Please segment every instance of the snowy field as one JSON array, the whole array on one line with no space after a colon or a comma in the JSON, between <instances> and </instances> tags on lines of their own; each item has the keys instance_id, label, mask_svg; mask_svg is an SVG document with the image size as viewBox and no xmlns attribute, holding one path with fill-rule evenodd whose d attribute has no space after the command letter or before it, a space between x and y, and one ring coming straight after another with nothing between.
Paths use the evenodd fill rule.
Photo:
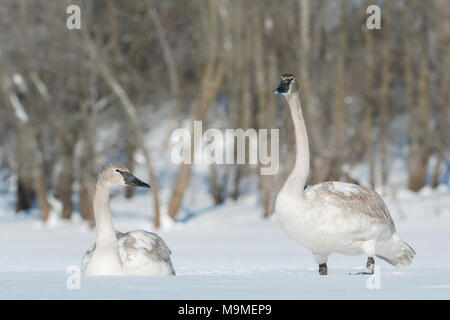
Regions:
<instances>
[{"instance_id":1,"label":"snowy field","mask_svg":"<svg viewBox=\"0 0 450 320\"><path fill-rule=\"evenodd\" d=\"M262 219L257 199L248 197L236 203L228 201L225 205L197 210L195 215L173 224L166 223L163 229L158 231L171 248L176 277L82 277L80 290L69 290L66 285L68 265L80 265L82 254L95 241L95 233L76 217L70 222L61 221L54 215L46 226L41 225L37 213L15 215L12 209L14 204L13 193L0 188L0 299L7 299L450 299L450 192L446 186L434 191L424 190L418 194L399 192L395 200L388 196L386 200L402 238L418 252L414 263L406 269L398 269L380 260L375 260L380 269L380 289L369 290L366 284L368 276L347 274L364 270L366 257L350 257L336 254L331 256L328 263L330 275L323 277L318 275L317 268L310 253L289 240L283 233L274 217L266 221ZM120 192L113 197L111 205L116 229L123 231L138 229L151 230L150 201L148 194L140 193L131 200L125 200Z\"/></svg>"}]
</instances>

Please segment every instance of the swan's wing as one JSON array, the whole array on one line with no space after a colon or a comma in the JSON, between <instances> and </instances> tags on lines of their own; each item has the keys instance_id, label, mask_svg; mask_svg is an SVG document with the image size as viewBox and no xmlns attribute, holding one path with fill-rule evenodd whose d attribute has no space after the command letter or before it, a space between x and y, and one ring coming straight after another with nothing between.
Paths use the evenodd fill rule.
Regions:
<instances>
[{"instance_id":1,"label":"swan's wing","mask_svg":"<svg viewBox=\"0 0 450 320\"><path fill-rule=\"evenodd\" d=\"M119 249L121 256L125 255L124 259L133 252L139 251L140 253L144 254L146 258L157 261L171 262L170 258L171 252L169 248L163 239L156 234L142 230L137 230L129 232L118 234Z\"/></svg>"},{"instance_id":2,"label":"swan's wing","mask_svg":"<svg viewBox=\"0 0 450 320\"><path fill-rule=\"evenodd\" d=\"M127 233L116 232L116 234L120 259L123 265L134 271L133 274L157 274L164 275L169 274L176 275L170 258L171 252L170 250L162 238L153 233L139 230L135 230ZM96 246L95 244L84 254L82 261L82 271L84 272L95 251Z\"/></svg>"},{"instance_id":3,"label":"swan's wing","mask_svg":"<svg viewBox=\"0 0 450 320\"><path fill-rule=\"evenodd\" d=\"M387 225L392 232L395 232L395 225L387 207L382 198L378 193L373 190L353 184L338 182L326 182L310 186L305 190L305 194L308 199L324 203L329 203L335 206L339 206L353 214L361 214L376 220L379 223Z\"/></svg>"},{"instance_id":4,"label":"swan's wing","mask_svg":"<svg viewBox=\"0 0 450 320\"><path fill-rule=\"evenodd\" d=\"M96 246L95 243L92 247L87 250L82 259L81 266L81 272L84 273L85 269L87 266L92 256Z\"/></svg>"}]
</instances>

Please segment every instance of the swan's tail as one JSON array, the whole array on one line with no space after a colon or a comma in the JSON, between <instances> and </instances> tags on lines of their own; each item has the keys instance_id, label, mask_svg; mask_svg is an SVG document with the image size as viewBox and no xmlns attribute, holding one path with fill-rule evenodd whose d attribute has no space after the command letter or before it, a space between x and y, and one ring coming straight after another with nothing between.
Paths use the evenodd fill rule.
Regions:
<instances>
[{"instance_id":1,"label":"swan's tail","mask_svg":"<svg viewBox=\"0 0 450 320\"><path fill-rule=\"evenodd\" d=\"M402 267L407 266L411 264L416 254L414 250L406 243L401 240L400 239L397 234L394 234L390 243L388 247L383 248L380 253L375 256L397 267Z\"/></svg>"}]
</instances>

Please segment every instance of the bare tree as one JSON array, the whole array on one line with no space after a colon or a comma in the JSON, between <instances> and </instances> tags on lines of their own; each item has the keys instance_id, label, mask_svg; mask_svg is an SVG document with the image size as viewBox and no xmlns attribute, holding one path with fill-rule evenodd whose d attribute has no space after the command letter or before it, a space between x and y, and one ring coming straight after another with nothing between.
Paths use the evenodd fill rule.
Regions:
<instances>
[{"instance_id":1,"label":"bare tree","mask_svg":"<svg viewBox=\"0 0 450 320\"><path fill-rule=\"evenodd\" d=\"M374 95L375 77L375 63L373 31L366 29L365 32L365 41L366 49L365 53L366 61L365 82L368 89L365 95L365 109L366 109L364 121L364 139L367 152L367 156L369 164L369 179L371 187L375 188L375 153L373 139L373 121L376 98ZM370 5L370 1L366 1L367 8Z\"/></svg>"},{"instance_id":2,"label":"bare tree","mask_svg":"<svg viewBox=\"0 0 450 320\"><path fill-rule=\"evenodd\" d=\"M381 53L382 57L381 86L380 84L380 129L379 133L380 135L380 169L381 185L385 188L387 184L387 162L388 152L389 130L389 93L393 78L393 74L391 70L391 45L389 36L392 31L390 24L391 5L389 1L387 1L384 7L384 14L383 27L382 32L383 32Z\"/></svg>"},{"instance_id":3,"label":"bare tree","mask_svg":"<svg viewBox=\"0 0 450 320\"><path fill-rule=\"evenodd\" d=\"M168 139L181 105L180 96L180 87L177 66L172 50L169 44L165 30L159 17L158 13L155 9L150 0L147 0L148 13L153 24L155 28L159 43L163 52L163 56L169 73L171 95L173 100L173 104L170 111L168 127L168 132L166 140L166 144L168 143Z\"/></svg>"},{"instance_id":4,"label":"bare tree","mask_svg":"<svg viewBox=\"0 0 450 320\"><path fill-rule=\"evenodd\" d=\"M419 2L422 8L421 13L423 18L421 28L422 34L420 44L420 53L419 68L417 80L417 91L418 93L417 100L410 98L409 132L408 151L408 188L416 192L425 185L428 160L430 148L429 137L430 104L429 97L429 89L428 34L427 17L430 3L425 3ZM407 55L411 56L411 45L410 40L406 40L406 44ZM407 79L409 87L412 87L412 79ZM408 67L412 68L410 59L408 56ZM409 70L407 76L411 78L412 76ZM412 89L409 88L411 94Z\"/></svg>"},{"instance_id":5,"label":"bare tree","mask_svg":"<svg viewBox=\"0 0 450 320\"><path fill-rule=\"evenodd\" d=\"M209 2L206 9L201 6L203 29L206 35L206 40L208 44L208 59L203 69L199 87L198 94L193 113L193 119L197 121L201 121L205 119L207 112L217 93L223 78L225 62L222 58L216 61L215 57L219 56L219 43L216 37L219 29L219 13L216 3ZM192 168L192 163L188 164L181 164L176 177L168 207L168 215L174 219L180 208L186 188L188 187ZM192 151L199 141L192 141Z\"/></svg>"},{"instance_id":6,"label":"bare tree","mask_svg":"<svg viewBox=\"0 0 450 320\"><path fill-rule=\"evenodd\" d=\"M9 105L13 114L15 115L16 125L17 129L22 137L23 149L26 155L26 160L29 164L26 166L30 169L31 177L33 184L33 189L37 197L41 214L42 221L46 222L50 214L51 206L47 199L47 192L46 185L42 171L42 156L37 146L37 142L33 132L32 124L30 122L30 118L20 100L18 95L12 87L12 76L3 73L1 75L1 86L4 96L9 98ZM24 83L24 78L19 74L13 75L22 83Z\"/></svg>"},{"instance_id":7,"label":"bare tree","mask_svg":"<svg viewBox=\"0 0 450 320\"><path fill-rule=\"evenodd\" d=\"M334 124L334 128L336 135L336 142L334 148L333 148L335 156L334 172L331 177L333 179L340 179L342 172L342 167L344 160L345 141L347 125L346 121L347 117L347 106L345 102L345 85L346 81L345 64L345 60L347 48L347 16L346 12L348 7L348 0L341 0L341 22L340 24L338 45L339 45L337 56L336 73L335 103Z\"/></svg>"},{"instance_id":8,"label":"bare tree","mask_svg":"<svg viewBox=\"0 0 450 320\"><path fill-rule=\"evenodd\" d=\"M140 148L145 159L146 164L153 191L154 213L154 225L157 229L160 225L160 206L158 190L159 191L158 182L154 173L151 161L150 155L145 145L138 122L138 115L137 110L122 87L115 78L112 72L108 66L104 61L95 45L87 33L84 32L87 49L92 58L96 63L99 69L100 74L111 88L114 93L119 99L121 108L124 112L135 137L136 145Z\"/></svg>"},{"instance_id":9,"label":"bare tree","mask_svg":"<svg viewBox=\"0 0 450 320\"><path fill-rule=\"evenodd\" d=\"M368 30L365 26L366 10L371 1L322 1L300 0L283 2L230 0L173 2L108 0L101 2L79 0L82 10L82 30L66 30L64 11L71 1L53 2L17 0L7 0L0 3L0 58L1 103L6 106L0 110L0 170L6 168L17 178L16 211L29 210L36 196L44 218L50 213L46 194L55 194L62 204L62 216L69 219L79 207L81 216L93 226L92 196L99 162L118 157L131 170L136 169L141 155L153 187L155 226L159 225L160 209L167 207L169 217L176 218L192 182L193 167L189 163L175 168L169 163L156 167L156 155L166 157L170 151L167 138L179 122L203 120L203 127L280 129L280 171L275 176L258 176L258 167L247 165L211 165L207 184L214 203L219 204L230 198L237 200L248 192L248 183L258 188L264 218L274 212L274 199L294 164L295 139L290 115L282 101L271 94L281 72L295 72L301 88L301 101L307 121L311 150L311 175L309 183L341 179L357 183L365 183L352 170L361 165L368 167L370 185L388 187L391 173L390 161L399 158L408 165L406 186L413 190L419 190L428 183L433 187L443 182L449 171L448 113L450 56L449 51L449 1L376 1L382 10L382 30ZM162 129L164 137L153 150L153 141L144 141L148 128ZM164 194L169 191L168 203L161 203L157 193ZM177 170L173 180L161 180L173 169ZM15 110L23 110L27 121L19 117ZM133 196L133 188L127 188L124 197ZM18 76L22 78L27 90L21 90ZM400 125L405 118L409 124L407 131ZM199 143L191 140L192 149Z\"/></svg>"},{"instance_id":10,"label":"bare tree","mask_svg":"<svg viewBox=\"0 0 450 320\"><path fill-rule=\"evenodd\" d=\"M312 183L319 181L324 181L328 176L330 171L329 166L329 162L326 158L324 133L322 129L318 124L321 123L320 118L319 109L311 81L311 76L309 68L312 64L312 51L310 30L311 20L311 0L298 0L300 19L299 30L300 38L298 59L300 63L300 85L302 90L303 102L302 104L305 112L305 117L309 119L309 123L316 124L310 128L311 151L312 155L310 179Z\"/></svg>"}]
</instances>

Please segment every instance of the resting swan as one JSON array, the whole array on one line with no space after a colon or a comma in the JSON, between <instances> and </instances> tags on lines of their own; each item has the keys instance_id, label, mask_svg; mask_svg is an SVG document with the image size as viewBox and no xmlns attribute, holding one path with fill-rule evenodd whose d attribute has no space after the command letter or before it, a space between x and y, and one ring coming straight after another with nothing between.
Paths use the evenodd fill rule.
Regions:
<instances>
[{"instance_id":1,"label":"resting swan","mask_svg":"<svg viewBox=\"0 0 450 320\"><path fill-rule=\"evenodd\" d=\"M375 266L374 257L382 259L395 266L405 266L411 264L415 254L414 250L399 238L396 232L394 222L381 196L373 190L353 184L338 182L326 182L306 187L305 184L309 174L310 159L308 139L299 98L297 79L291 74L283 74L278 88L273 91L274 94L282 94L288 102L294 124L296 141L296 160L294 168L277 197L275 206L277 219L284 230L290 238L311 251L317 264L321 275L327 275L327 260L329 255L334 252L349 255L359 255L364 254L368 256L367 269L363 274L372 274Z\"/></svg>"},{"instance_id":2,"label":"resting swan","mask_svg":"<svg viewBox=\"0 0 450 320\"><path fill-rule=\"evenodd\" d=\"M157 235L143 230L137 230L124 233L114 231L109 205L109 195L112 188L126 185L150 188L148 184L144 183L131 174L128 169L116 164L107 164L101 170L98 177L94 197L94 210L96 225L96 243L83 256L81 269L84 275L176 275L170 258L171 252L164 240Z\"/></svg>"}]
</instances>

